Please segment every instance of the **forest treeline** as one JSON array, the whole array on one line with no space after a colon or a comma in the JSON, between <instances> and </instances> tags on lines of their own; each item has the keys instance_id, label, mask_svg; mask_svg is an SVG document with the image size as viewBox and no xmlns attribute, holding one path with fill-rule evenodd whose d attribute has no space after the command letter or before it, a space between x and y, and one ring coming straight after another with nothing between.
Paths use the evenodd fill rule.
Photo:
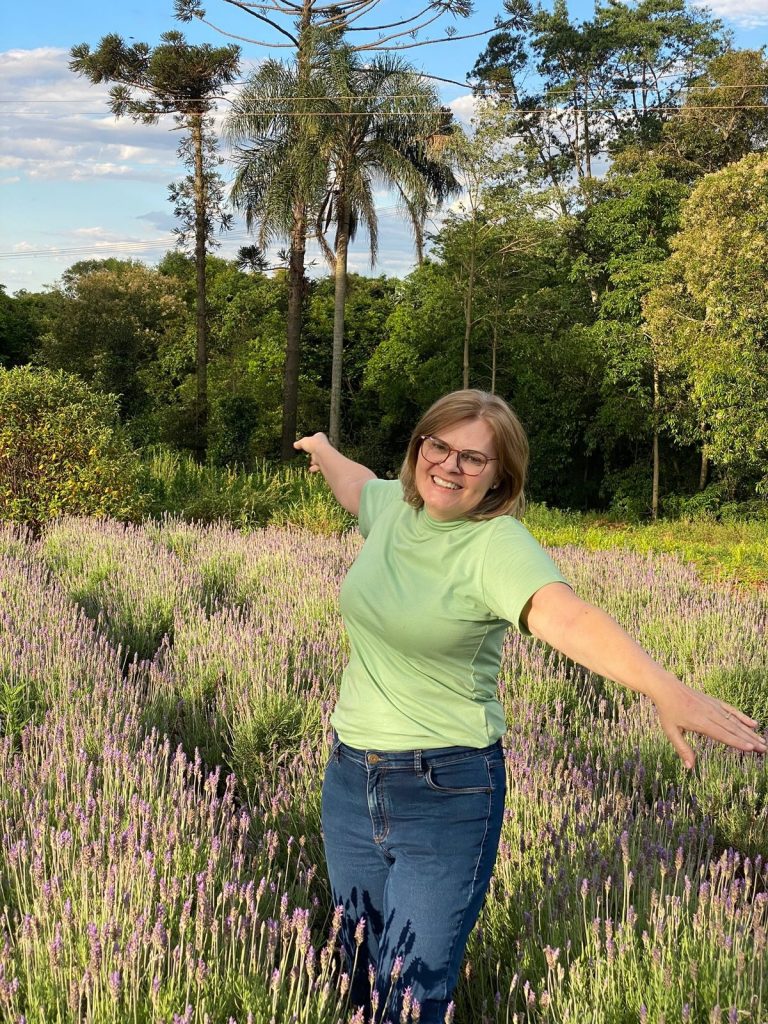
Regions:
<instances>
[{"instance_id":1,"label":"forest treeline","mask_svg":"<svg viewBox=\"0 0 768 1024\"><path fill-rule=\"evenodd\" d=\"M282 239L287 246L281 266L271 268L257 243L229 262L212 253L208 223L202 308L200 253L169 252L157 267L116 259L77 262L45 292L0 295L0 366L36 365L73 372L98 391L117 395L119 416L134 446L164 445L201 454L201 357L204 361L205 459L220 466L281 459L290 436L330 426L346 452L382 474L395 473L410 430L423 407L448 390L467 385L497 391L517 410L532 440L531 495L558 507L611 508L624 515L677 514L744 500L746 510L764 508L768 477L768 62L762 50L735 50L719 22L681 0L610 0L588 21L574 24L561 0L550 11L509 0L471 73L477 106L472 131L465 134L427 89L406 88L408 67L364 60L345 43L343 28L315 35L293 61L265 61L244 86L247 98L224 125L236 154L234 205L244 211L260 245ZM375 258L377 234L373 187L388 184L414 230L419 262L405 279L347 274L347 248L358 226L367 229ZM309 236L318 239L332 273L326 278L308 278L303 253ZM280 88L286 102L313 98L303 118L278 117ZM295 408L286 420L289 374L295 374ZM380 75L379 106L371 104L373 75ZM200 347L200 308L205 312L205 347ZM269 85L270 106L257 109ZM79 48L80 73L90 54Z\"/></svg>"}]
</instances>

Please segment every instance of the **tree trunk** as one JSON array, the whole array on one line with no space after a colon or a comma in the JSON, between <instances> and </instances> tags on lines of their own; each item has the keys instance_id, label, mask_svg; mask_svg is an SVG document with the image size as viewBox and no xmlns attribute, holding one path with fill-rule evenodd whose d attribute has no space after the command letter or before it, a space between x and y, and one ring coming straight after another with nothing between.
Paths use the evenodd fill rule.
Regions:
<instances>
[{"instance_id":1,"label":"tree trunk","mask_svg":"<svg viewBox=\"0 0 768 1024\"><path fill-rule=\"evenodd\" d=\"M283 380L283 402L281 458L287 462L297 454L293 446L297 433L298 392L304 287L304 273L307 217L304 203L297 203L294 212L289 259L286 346Z\"/></svg>"},{"instance_id":2,"label":"tree trunk","mask_svg":"<svg viewBox=\"0 0 768 1024\"><path fill-rule=\"evenodd\" d=\"M498 331L498 322L494 319L492 341L492 359L491 374L490 393L495 395L496 387L497 355Z\"/></svg>"},{"instance_id":3,"label":"tree trunk","mask_svg":"<svg viewBox=\"0 0 768 1024\"><path fill-rule=\"evenodd\" d=\"M493 315L492 338L492 354L491 377L490 393L495 395L496 389L497 360L498 342L498 329L500 310L500 297L501 285L504 269L504 256L502 254L498 271Z\"/></svg>"},{"instance_id":4,"label":"tree trunk","mask_svg":"<svg viewBox=\"0 0 768 1024\"><path fill-rule=\"evenodd\" d=\"M339 194L337 201L337 228L335 252L335 274L334 317L329 428L329 440L334 447L339 448L340 441L341 393L347 281L347 269L350 219L348 202L345 195Z\"/></svg>"},{"instance_id":5,"label":"tree trunk","mask_svg":"<svg viewBox=\"0 0 768 1024\"><path fill-rule=\"evenodd\" d=\"M706 448L703 447L701 453L699 485L698 487L699 491L703 491L705 488L707 483L709 467L709 460Z\"/></svg>"},{"instance_id":6,"label":"tree trunk","mask_svg":"<svg viewBox=\"0 0 768 1024\"><path fill-rule=\"evenodd\" d=\"M195 414L195 445L198 457L203 461L207 448L208 402L207 381L207 333L206 282L206 203L203 152L203 114L199 112L192 116L191 126L194 154L195 255L196 281L196 363L197 393Z\"/></svg>"},{"instance_id":7,"label":"tree trunk","mask_svg":"<svg viewBox=\"0 0 768 1024\"><path fill-rule=\"evenodd\" d=\"M293 446L297 433L298 394L301 338L303 314L305 255L307 227L307 211L305 203L299 200L294 204L289 257L288 284L288 301L286 335L286 352L283 379L283 404L281 450L282 461L289 461L298 454ZM298 33L299 45L297 51L297 75L299 96L305 96L311 73L312 46L310 33L313 0L303 0Z\"/></svg>"},{"instance_id":8,"label":"tree trunk","mask_svg":"<svg viewBox=\"0 0 768 1024\"><path fill-rule=\"evenodd\" d=\"M659 432L658 428L659 388L659 377L657 369L654 365L653 374L653 466L651 515L653 520L658 519L659 491Z\"/></svg>"},{"instance_id":9,"label":"tree trunk","mask_svg":"<svg viewBox=\"0 0 768 1024\"><path fill-rule=\"evenodd\" d=\"M465 312L465 325L463 355L463 375L462 380L464 389L469 389L469 357L472 326L474 281L474 267L468 283L464 304ZM471 261L474 263L474 253Z\"/></svg>"},{"instance_id":10,"label":"tree trunk","mask_svg":"<svg viewBox=\"0 0 768 1024\"><path fill-rule=\"evenodd\" d=\"M463 355L463 389L469 389L469 361L470 345L473 321L476 256L475 248L476 242L474 229L472 237L467 286L464 301L465 325Z\"/></svg>"},{"instance_id":11,"label":"tree trunk","mask_svg":"<svg viewBox=\"0 0 768 1024\"><path fill-rule=\"evenodd\" d=\"M591 144L589 118L588 89L588 78L583 79L584 95L583 111L584 123L584 143L585 165L585 175L587 179L591 179L592 175L591 154L590 150Z\"/></svg>"}]
</instances>

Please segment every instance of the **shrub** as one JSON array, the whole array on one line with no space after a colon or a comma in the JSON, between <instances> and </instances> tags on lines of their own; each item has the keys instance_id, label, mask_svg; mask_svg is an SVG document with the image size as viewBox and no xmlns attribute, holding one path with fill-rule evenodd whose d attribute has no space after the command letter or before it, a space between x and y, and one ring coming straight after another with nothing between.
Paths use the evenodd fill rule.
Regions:
<instances>
[{"instance_id":1,"label":"shrub","mask_svg":"<svg viewBox=\"0 0 768 1024\"><path fill-rule=\"evenodd\" d=\"M278 474L265 470L249 473L237 467L222 467L198 464L190 455L159 446L154 446L145 452L144 487L148 497L148 515L156 519L169 514L190 522L210 524L222 519L239 528L250 528L266 524L282 491L282 482Z\"/></svg>"},{"instance_id":2,"label":"shrub","mask_svg":"<svg viewBox=\"0 0 768 1024\"><path fill-rule=\"evenodd\" d=\"M43 522L64 514L105 516L109 515L123 519L137 518L142 512L138 485L140 465L118 422L116 396L96 393L76 375L25 366L0 371L0 407L3 411L0 427L0 519L27 524L35 529Z\"/></svg>"}]
</instances>

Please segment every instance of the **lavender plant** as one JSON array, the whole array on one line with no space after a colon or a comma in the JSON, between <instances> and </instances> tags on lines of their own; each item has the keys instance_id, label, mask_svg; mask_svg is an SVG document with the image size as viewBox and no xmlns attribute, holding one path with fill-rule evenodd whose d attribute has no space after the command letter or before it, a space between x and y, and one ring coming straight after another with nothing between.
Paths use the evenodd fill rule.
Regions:
<instances>
[{"instance_id":1,"label":"lavender plant","mask_svg":"<svg viewBox=\"0 0 768 1024\"><path fill-rule=\"evenodd\" d=\"M323 866L319 810L322 773L328 755L329 719L347 649L337 607L338 586L361 541L356 535L321 536L288 528L239 533L220 523L202 526L168 518L138 528L97 520L63 520L49 525L38 540L5 528L0 536L0 1019L18 1022L197 1024L367 1024L350 997L338 946L339 912L333 908ZM477 1023L676 1022L762 1024L768 1019L768 772L764 762L699 740L698 770L685 774L656 726L650 702L593 676L536 642L509 635L499 685L510 728L505 744L509 794L497 869L447 1020ZM705 584L674 558L566 548L554 555L581 595L602 605L687 681L765 715L768 595ZM399 1024L418 1021L419 1005L410 1003Z\"/></svg>"}]
</instances>

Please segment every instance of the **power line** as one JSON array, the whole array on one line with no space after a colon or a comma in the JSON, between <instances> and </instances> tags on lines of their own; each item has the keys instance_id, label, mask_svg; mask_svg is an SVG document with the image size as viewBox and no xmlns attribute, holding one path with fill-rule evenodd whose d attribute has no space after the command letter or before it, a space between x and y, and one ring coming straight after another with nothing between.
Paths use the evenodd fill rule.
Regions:
<instances>
[{"instance_id":1,"label":"power line","mask_svg":"<svg viewBox=\"0 0 768 1024\"><path fill-rule=\"evenodd\" d=\"M685 93L707 91L715 91L731 89L768 89L768 81L760 82L729 84L730 83L681 86L681 91ZM288 95L280 98L286 101L317 102L340 101L351 99L380 99L381 93L361 93L351 96L342 94L330 96L314 97L310 96ZM88 103L92 102L91 98L32 98L23 101L23 104L69 104ZM389 94L386 99L419 99L423 94ZM639 83L633 86L627 86L620 91L627 93L638 91L651 92L655 89L646 87L644 91ZM0 105L16 104L19 100L0 99ZM460 83L469 90L474 88L471 82ZM221 97L229 102L228 97Z\"/></svg>"},{"instance_id":2,"label":"power line","mask_svg":"<svg viewBox=\"0 0 768 1024\"><path fill-rule=\"evenodd\" d=\"M288 101L317 102L340 101L351 99L381 99L381 93L360 93L353 96L345 95L324 96L320 97L293 95L287 95L279 98ZM92 102L91 96L81 98L70 98L30 99L23 102L32 103L88 103ZM386 99L417 99L422 97L423 93L413 94L386 94ZM8 100L0 99L0 104L6 104L18 102L15 100ZM466 88L471 88L471 84L467 83Z\"/></svg>"},{"instance_id":3,"label":"power line","mask_svg":"<svg viewBox=\"0 0 768 1024\"><path fill-rule=\"evenodd\" d=\"M530 108L518 107L510 108L510 113L522 115L531 114L574 113L583 114L585 110L592 115L606 115L632 113L643 114L670 112L690 112L720 110L733 111L766 109L768 103L751 104L652 105L639 109L631 105L621 106L596 106L592 105L535 107ZM365 116L394 118L439 117L440 111L414 111L408 112L379 110L331 111L305 111L261 108L242 110L239 114L266 117L303 118L310 117L355 118ZM105 113L102 109L95 111L80 111L81 114L96 115ZM8 111L13 116L23 115L26 111L21 107L14 111ZM168 114L183 113L183 111L164 111L162 116Z\"/></svg>"}]
</instances>

